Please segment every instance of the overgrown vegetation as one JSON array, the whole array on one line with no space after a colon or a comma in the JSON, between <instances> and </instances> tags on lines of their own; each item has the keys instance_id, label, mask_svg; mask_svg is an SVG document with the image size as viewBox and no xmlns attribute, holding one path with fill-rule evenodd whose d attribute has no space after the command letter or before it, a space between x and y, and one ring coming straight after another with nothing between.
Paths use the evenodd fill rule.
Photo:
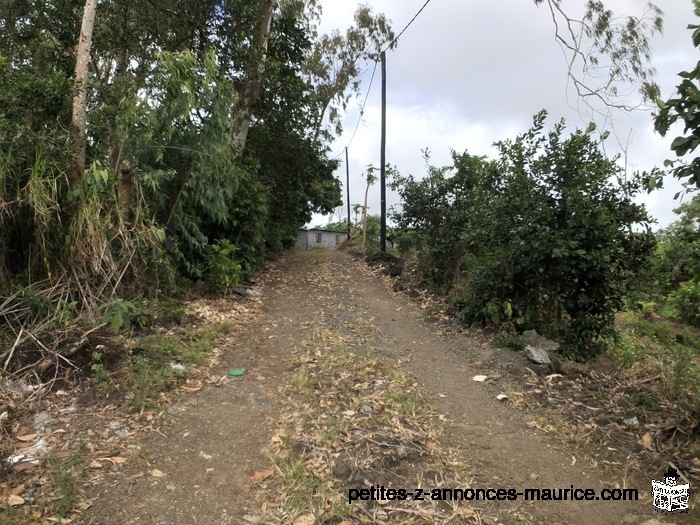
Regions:
<instances>
[{"instance_id":1,"label":"overgrown vegetation","mask_svg":"<svg viewBox=\"0 0 700 525\"><path fill-rule=\"evenodd\" d=\"M502 323L517 331L533 328L563 341L566 352L578 358L590 357L604 349L612 333L614 314L622 308L635 276L650 258L655 242L645 209L632 201L641 188L641 177L624 175L614 159L608 159L601 151L591 128L564 137L564 122L557 123L547 134L544 130L546 112L535 115L533 128L513 140L496 143L500 156L495 160L454 152L452 166L438 168L428 165L428 175L420 181L411 176L394 178L394 184L402 199L402 209L394 215L401 229L418 231L422 276L434 286L450 292L463 320Z\"/></svg>"},{"instance_id":2,"label":"overgrown vegetation","mask_svg":"<svg viewBox=\"0 0 700 525\"><path fill-rule=\"evenodd\" d=\"M273 3L242 0L222 4L211 2L184 5L169 0L155 7L118 1L98 5L91 47L81 59L73 48L90 10L78 1L63 5L6 5L0 17L4 37L0 45L0 269L0 296L10 298L0 306L0 342L14 346L15 369L22 368L31 330L51 352L60 350L48 341L54 326L75 327L80 319L108 324L115 330L130 330L141 299L175 294L191 280L203 280L209 292L229 291L267 258L294 244L298 228L316 212L329 213L340 201L340 182L332 176L338 162L327 158L330 143L339 131L340 111L357 87L353 82L361 63L394 38L386 18L361 5L347 34L316 35L321 10L315 1ZM86 84L78 77L76 63L85 57L91 66ZM76 111L85 113L87 132L75 128ZM75 93L87 93L87 105L79 108Z\"/></svg>"}]
</instances>

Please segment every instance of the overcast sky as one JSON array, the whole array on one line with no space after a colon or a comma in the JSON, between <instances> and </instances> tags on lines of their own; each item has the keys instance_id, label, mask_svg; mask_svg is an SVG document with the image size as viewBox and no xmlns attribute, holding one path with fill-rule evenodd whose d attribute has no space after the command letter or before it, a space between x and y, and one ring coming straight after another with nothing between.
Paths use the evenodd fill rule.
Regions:
<instances>
[{"instance_id":1,"label":"overcast sky","mask_svg":"<svg viewBox=\"0 0 700 525\"><path fill-rule=\"evenodd\" d=\"M529 128L534 114L543 108L549 112L548 124L565 117L569 129L585 127L591 119L582 110L573 89L567 82L566 60L554 38L554 27L547 5L535 6L533 0L466 1L462 0L432 0L399 41L397 48L387 53L387 162L397 166L401 173L422 177L425 171L421 150L429 147L434 165L449 165L451 149L495 157L493 142L515 136ZM696 23L691 0L655 0L665 14L664 33L653 38L653 62L664 100L672 95L679 80L678 71L691 69L698 59L687 24ZM615 133L606 142L606 151L611 155L621 151L618 141L627 148L627 164L630 170L649 170L673 155L669 148L672 137L662 138L654 133L651 112L639 111L631 114L617 112L613 114ZM365 186L363 173L367 165L379 166L381 113L380 108L380 76L378 68L358 130L349 148L351 205L363 203ZM676 219L671 210L679 205L672 196L681 188L674 179L667 177L664 189L642 198L661 227ZM397 34L424 4L424 0L371 0L370 4L375 12L383 12L391 21ZM324 0L321 32L337 28L342 31L350 25L358 2L351 0ZM358 121L361 100L352 100L344 119L344 134L333 143L333 155L343 153L341 166L336 174L345 185L344 147L348 144ZM641 15L647 2L643 0L605 0L606 5L618 15ZM370 214L379 214L379 185L370 190ZM373 64L367 64L362 80L362 99L368 88ZM564 9L577 9L583 2L575 0L563 0ZM398 204L398 197L388 191L388 205ZM324 224L328 217L315 216L312 225Z\"/></svg>"}]
</instances>

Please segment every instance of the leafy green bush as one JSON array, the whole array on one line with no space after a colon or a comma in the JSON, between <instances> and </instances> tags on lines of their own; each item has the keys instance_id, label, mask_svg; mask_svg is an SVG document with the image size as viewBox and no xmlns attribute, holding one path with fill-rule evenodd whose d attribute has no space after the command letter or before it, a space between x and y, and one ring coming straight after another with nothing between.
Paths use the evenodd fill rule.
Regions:
<instances>
[{"instance_id":1,"label":"leafy green bush","mask_svg":"<svg viewBox=\"0 0 700 525\"><path fill-rule=\"evenodd\" d=\"M211 293L219 291L227 291L235 288L242 278L242 268L240 263L236 260L235 255L238 249L231 242L225 239L219 239L212 245L207 246L206 257L206 265L205 282L207 290Z\"/></svg>"},{"instance_id":2,"label":"leafy green bush","mask_svg":"<svg viewBox=\"0 0 700 525\"><path fill-rule=\"evenodd\" d=\"M402 199L402 209L394 216L401 229L417 229L421 244L422 276L437 286L453 290L453 299L465 322L477 320L513 324L520 329L535 328L561 340L568 355L579 358L590 357L602 350L613 331L614 313L621 309L636 272L645 265L655 244L646 209L632 201L641 188L640 177L623 177L619 165L602 153L592 128L564 137L564 123L559 121L549 133L544 132L545 111L535 116L533 128L513 140L496 143L500 155L496 161L453 152L453 167L429 168L427 176L418 182L412 177L397 177L394 184Z\"/></svg>"},{"instance_id":3,"label":"leafy green bush","mask_svg":"<svg viewBox=\"0 0 700 525\"><path fill-rule=\"evenodd\" d=\"M694 326L700 326L700 283L693 280L681 284L679 288L668 296L668 303L675 311L677 318Z\"/></svg>"}]
</instances>

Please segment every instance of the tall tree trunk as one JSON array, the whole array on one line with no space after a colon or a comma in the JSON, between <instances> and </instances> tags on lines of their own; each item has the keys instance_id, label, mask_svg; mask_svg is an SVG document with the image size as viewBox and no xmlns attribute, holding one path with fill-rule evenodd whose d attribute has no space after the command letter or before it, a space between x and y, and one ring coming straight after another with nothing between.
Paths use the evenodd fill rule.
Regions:
<instances>
[{"instance_id":1,"label":"tall tree trunk","mask_svg":"<svg viewBox=\"0 0 700 525\"><path fill-rule=\"evenodd\" d=\"M241 151L244 147L256 104L259 97L262 83L262 76L265 68L264 64L267 52L269 35L274 7L274 0L261 0L261 21L259 31L254 40L253 53L256 55L248 71L245 85L236 108L236 113L232 119L230 133L233 146Z\"/></svg>"},{"instance_id":2,"label":"tall tree trunk","mask_svg":"<svg viewBox=\"0 0 700 525\"><path fill-rule=\"evenodd\" d=\"M85 169L86 157L86 126L87 86L92 38L97 6L97 0L86 0L83 16L76 57L75 79L78 90L73 100L72 119L73 148L76 158L71 181L72 185L76 186L82 178Z\"/></svg>"}]
</instances>

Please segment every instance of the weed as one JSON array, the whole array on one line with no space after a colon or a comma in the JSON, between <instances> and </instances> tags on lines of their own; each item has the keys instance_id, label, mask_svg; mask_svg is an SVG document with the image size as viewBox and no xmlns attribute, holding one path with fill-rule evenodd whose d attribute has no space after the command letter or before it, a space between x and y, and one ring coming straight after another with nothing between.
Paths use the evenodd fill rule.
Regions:
<instances>
[{"instance_id":1,"label":"weed","mask_svg":"<svg viewBox=\"0 0 700 525\"><path fill-rule=\"evenodd\" d=\"M135 303L119 298L113 298L99 306L99 310L104 311L102 323L109 325L116 334L121 328L128 330L131 328L131 320L130 315L140 310Z\"/></svg>"},{"instance_id":2,"label":"weed","mask_svg":"<svg viewBox=\"0 0 700 525\"><path fill-rule=\"evenodd\" d=\"M172 368L168 365L164 365L155 361L142 356L134 356L132 363L132 368L128 375L127 380L133 404L136 409L149 408L157 408L157 402L153 399L161 393L170 390L178 380Z\"/></svg>"},{"instance_id":3,"label":"weed","mask_svg":"<svg viewBox=\"0 0 700 525\"><path fill-rule=\"evenodd\" d=\"M648 408L652 410L658 410L659 406L657 402L652 398L644 394L638 394L635 399L635 403L639 406Z\"/></svg>"},{"instance_id":4,"label":"weed","mask_svg":"<svg viewBox=\"0 0 700 525\"><path fill-rule=\"evenodd\" d=\"M298 372L294 377L292 381L292 387L296 393L300 394L309 392L311 388L312 381L307 369L305 366L302 366Z\"/></svg>"},{"instance_id":5,"label":"weed","mask_svg":"<svg viewBox=\"0 0 700 525\"><path fill-rule=\"evenodd\" d=\"M185 310L177 300L176 300L170 298L159 301L155 307L157 321L162 324L179 324L182 320L185 314Z\"/></svg>"},{"instance_id":6,"label":"weed","mask_svg":"<svg viewBox=\"0 0 700 525\"><path fill-rule=\"evenodd\" d=\"M62 519L74 508L80 489L81 482L84 477L85 469L85 460L81 455L76 454L62 460L50 460L51 479L54 485L55 493L47 503L49 509L49 513L55 517Z\"/></svg>"},{"instance_id":7,"label":"weed","mask_svg":"<svg viewBox=\"0 0 700 525\"><path fill-rule=\"evenodd\" d=\"M508 348L516 351L523 350L525 346L521 336L517 334L510 333L506 334L499 334L494 337L492 342L495 346L499 347Z\"/></svg>"},{"instance_id":8,"label":"weed","mask_svg":"<svg viewBox=\"0 0 700 525\"><path fill-rule=\"evenodd\" d=\"M625 367L630 367L645 360L648 354L649 349L638 342L635 337L627 332L621 332L616 336L615 341L611 348L609 349L609 353L616 357L619 362Z\"/></svg>"},{"instance_id":9,"label":"weed","mask_svg":"<svg viewBox=\"0 0 700 525\"><path fill-rule=\"evenodd\" d=\"M114 392L114 386L109 373L103 361L102 362L103 355L98 352L93 352L92 357L92 363L90 368L94 375L98 387L104 394L108 395Z\"/></svg>"}]
</instances>

